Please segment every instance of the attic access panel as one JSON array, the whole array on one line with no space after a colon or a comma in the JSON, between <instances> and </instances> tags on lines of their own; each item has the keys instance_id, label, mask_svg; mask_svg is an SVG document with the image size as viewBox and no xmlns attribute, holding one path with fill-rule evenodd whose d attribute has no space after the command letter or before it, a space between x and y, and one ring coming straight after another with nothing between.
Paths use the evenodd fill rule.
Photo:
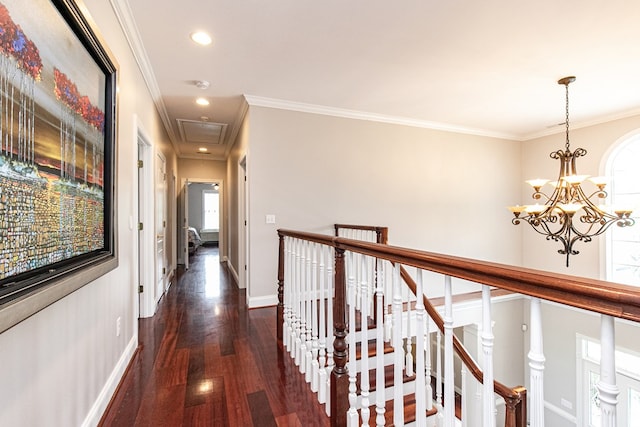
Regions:
<instances>
[{"instance_id":1,"label":"attic access panel","mask_svg":"<svg viewBox=\"0 0 640 427\"><path fill-rule=\"evenodd\" d=\"M182 142L188 143L201 144L223 145L227 126L226 124L184 119L177 119Z\"/></svg>"}]
</instances>

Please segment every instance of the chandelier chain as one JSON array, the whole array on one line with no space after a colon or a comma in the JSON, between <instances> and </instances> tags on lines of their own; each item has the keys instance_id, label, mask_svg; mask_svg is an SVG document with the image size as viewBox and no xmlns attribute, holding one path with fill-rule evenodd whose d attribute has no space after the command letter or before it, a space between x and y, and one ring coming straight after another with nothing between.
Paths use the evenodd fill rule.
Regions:
<instances>
[{"instance_id":1,"label":"chandelier chain","mask_svg":"<svg viewBox=\"0 0 640 427\"><path fill-rule=\"evenodd\" d=\"M565 145L566 151L570 152L569 130L569 82L565 83L566 95L565 97L566 101L565 117L566 137L566 141Z\"/></svg>"}]
</instances>

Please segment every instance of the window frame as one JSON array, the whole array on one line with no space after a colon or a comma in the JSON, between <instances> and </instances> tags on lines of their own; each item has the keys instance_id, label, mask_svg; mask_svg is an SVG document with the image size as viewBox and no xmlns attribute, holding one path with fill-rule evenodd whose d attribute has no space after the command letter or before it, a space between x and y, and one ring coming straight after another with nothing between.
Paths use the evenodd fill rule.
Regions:
<instances>
[{"instance_id":1,"label":"window frame","mask_svg":"<svg viewBox=\"0 0 640 427\"><path fill-rule=\"evenodd\" d=\"M604 173L605 176L613 178L613 173L615 161L623 150L631 144L640 144L640 129L637 129L624 135L613 144L603 157ZM614 275L614 233L609 230L605 235L601 248L602 258L602 275L604 280L620 282ZM609 202L612 203L615 199L615 183L613 182L607 188ZM636 209L631 216L636 219L636 223L633 227L640 227L640 213ZM636 284L629 284L633 286L640 286L640 281ZM637 194L640 196L640 187Z\"/></svg>"}]
</instances>

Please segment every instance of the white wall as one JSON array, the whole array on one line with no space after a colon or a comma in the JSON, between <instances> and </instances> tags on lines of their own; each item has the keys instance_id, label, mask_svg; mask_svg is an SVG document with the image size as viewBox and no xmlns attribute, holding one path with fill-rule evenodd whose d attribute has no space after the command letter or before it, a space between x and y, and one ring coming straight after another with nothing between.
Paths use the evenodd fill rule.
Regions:
<instances>
[{"instance_id":1,"label":"white wall","mask_svg":"<svg viewBox=\"0 0 640 427\"><path fill-rule=\"evenodd\" d=\"M137 343L137 294L135 294L137 273L137 232L128 226L132 218L135 222L137 206L137 189L130 184L137 182L137 146L134 127L134 115L138 116L145 129L167 158L168 174L175 170L176 160L166 143L167 139L152 101L116 20L108 0L87 0L85 3L98 26L100 32L119 65L118 82L117 206L117 232L119 267L114 270L18 324L0 335L0 400L2 408L0 412L0 426L62 426L96 425ZM122 318L121 336L116 336L116 318Z\"/></svg>"},{"instance_id":2,"label":"white wall","mask_svg":"<svg viewBox=\"0 0 640 427\"><path fill-rule=\"evenodd\" d=\"M276 228L282 228L331 233L333 223L355 223L390 227L389 243L396 245L517 265L520 261L520 230L511 224L507 206L520 198L520 143L511 141L360 120L356 120L260 107L251 107L249 156L250 228L250 270L249 301L276 294L277 254L278 243ZM265 214L276 215L276 225L265 225Z\"/></svg>"}]
</instances>

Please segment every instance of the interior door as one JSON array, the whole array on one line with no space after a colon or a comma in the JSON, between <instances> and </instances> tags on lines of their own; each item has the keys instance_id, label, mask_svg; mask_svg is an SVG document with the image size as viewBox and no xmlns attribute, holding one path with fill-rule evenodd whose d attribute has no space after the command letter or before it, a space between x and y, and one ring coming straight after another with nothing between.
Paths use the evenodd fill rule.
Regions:
<instances>
[{"instance_id":1,"label":"interior door","mask_svg":"<svg viewBox=\"0 0 640 427\"><path fill-rule=\"evenodd\" d=\"M164 293L166 275L166 241L165 237L166 227L166 193L167 189L166 180L166 163L164 158L159 152L156 157L156 196L155 225L156 239L155 243L156 253L156 271L155 294L156 303Z\"/></svg>"},{"instance_id":2,"label":"interior door","mask_svg":"<svg viewBox=\"0 0 640 427\"><path fill-rule=\"evenodd\" d=\"M140 196L145 191L145 176L142 166L144 158L144 146L142 141L138 141L138 148L138 213L137 222L135 225L138 230L138 288L143 288L145 267L144 260L144 235L143 228L138 225L142 224L145 213L143 200ZM138 291L138 315L144 315L145 311L144 296L142 292Z\"/></svg>"}]
</instances>

